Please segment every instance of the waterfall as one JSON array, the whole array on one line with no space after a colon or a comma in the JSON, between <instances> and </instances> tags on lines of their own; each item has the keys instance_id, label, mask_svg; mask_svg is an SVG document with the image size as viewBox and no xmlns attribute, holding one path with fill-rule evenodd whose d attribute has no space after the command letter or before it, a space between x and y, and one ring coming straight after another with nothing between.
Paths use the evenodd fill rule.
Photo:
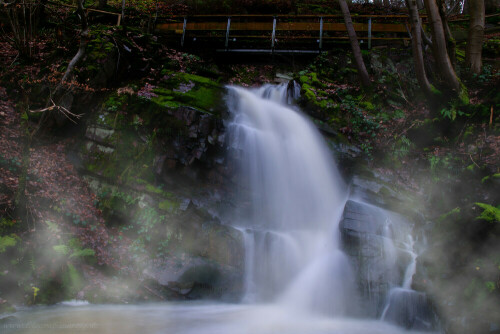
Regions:
<instances>
[{"instance_id":1,"label":"waterfall","mask_svg":"<svg viewBox=\"0 0 500 334\"><path fill-rule=\"evenodd\" d=\"M266 85L258 89L250 90L237 87L229 87L228 106L234 118L228 127L230 144L233 157L237 163L241 205L246 207L245 213L236 219L236 225L243 231L246 244L245 302L275 302L299 307L304 310L332 315L341 315L347 312L354 293L353 284L354 278L347 258L339 249L339 232L338 225L347 196L346 188L337 170L330 153L318 131L306 117L288 105L293 94L298 94L298 87L294 83L276 86Z\"/></svg>"}]
</instances>

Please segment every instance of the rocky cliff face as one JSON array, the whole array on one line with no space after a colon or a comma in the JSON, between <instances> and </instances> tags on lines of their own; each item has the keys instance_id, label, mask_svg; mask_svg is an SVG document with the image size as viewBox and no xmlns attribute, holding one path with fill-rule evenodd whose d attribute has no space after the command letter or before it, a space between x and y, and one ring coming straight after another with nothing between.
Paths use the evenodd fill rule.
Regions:
<instances>
[{"instance_id":1,"label":"rocky cliff face","mask_svg":"<svg viewBox=\"0 0 500 334\"><path fill-rule=\"evenodd\" d=\"M225 112L222 100L223 88L210 79L181 73L166 73L163 78L147 95L133 87L124 87L111 94L87 122L85 134L75 149L74 155L87 181L98 197L98 204L110 228L123 235L122 246L127 248L133 265L144 279L153 281L158 293L165 294L165 298L237 298L241 290L242 273L244 252L240 233L220 220L229 205L227 192L230 174L229 166L225 162L225 138L221 115Z\"/></svg>"}]
</instances>

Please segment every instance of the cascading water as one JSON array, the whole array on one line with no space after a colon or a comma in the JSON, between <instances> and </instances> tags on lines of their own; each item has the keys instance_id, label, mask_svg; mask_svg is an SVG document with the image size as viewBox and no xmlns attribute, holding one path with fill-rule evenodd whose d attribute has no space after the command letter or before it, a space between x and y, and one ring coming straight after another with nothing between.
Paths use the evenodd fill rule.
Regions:
<instances>
[{"instance_id":1,"label":"cascading water","mask_svg":"<svg viewBox=\"0 0 500 334\"><path fill-rule=\"evenodd\" d=\"M249 202L247 217L240 217L237 223L244 233L246 242L246 301L276 301L288 305L300 306L304 309L334 315L346 314L354 290L352 286L353 278L347 258L339 249L338 223L347 197L346 188L338 173L327 148L318 131L303 115L287 106L290 86L283 84L279 86L267 85L254 91L231 86L228 105L235 118L229 126L230 140L235 158L238 162L242 189L241 202Z\"/></svg>"}]
</instances>

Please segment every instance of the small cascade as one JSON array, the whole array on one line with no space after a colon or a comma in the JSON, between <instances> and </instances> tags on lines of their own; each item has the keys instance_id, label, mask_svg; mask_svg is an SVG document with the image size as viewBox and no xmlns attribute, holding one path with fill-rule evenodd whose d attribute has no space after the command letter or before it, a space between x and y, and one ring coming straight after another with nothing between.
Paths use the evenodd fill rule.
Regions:
<instances>
[{"instance_id":1,"label":"small cascade","mask_svg":"<svg viewBox=\"0 0 500 334\"><path fill-rule=\"evenodd\" d=\"M410 233L407 245L408 252L410 256L410 260L404 275L401 287L392 287L388 295L387 301L380 319L399 325L407 329L418 330L434 330L436 326L436 320L434 314L429 306L425 293L418 292L411 289L413 275L416 273L416 264L417 254L413 251L414 241Z\"/></svg>"},{"instance_id":2,"label":"small cascade","mask_svg":"<svg viewBox=\"0 0 500 334\"><path fill-rule=\"evenodd\" d=\"M435 322L434 315L429 307L426 295L422 293L410 289L400 288L392 288L388 297L388 301L381 318L386 321L399 325L407 329L418 330L434 330L436 325Z\"/></svg>"},{"instance_id":3,"label":"small cascade","mask_svg":"<svg viewBox=\"0 0 500 334\"><path fill-rule=\"evenodd\" d=\"M411 260L406 270L405 275L403 281L402 288L407 289L411 289L412 282L413 276L416 272L416 263L417 255L414 251L414 241L412 236L411 235L409 236L410 240L410 245L409 245Z\"/></svg>"}]
</instances>

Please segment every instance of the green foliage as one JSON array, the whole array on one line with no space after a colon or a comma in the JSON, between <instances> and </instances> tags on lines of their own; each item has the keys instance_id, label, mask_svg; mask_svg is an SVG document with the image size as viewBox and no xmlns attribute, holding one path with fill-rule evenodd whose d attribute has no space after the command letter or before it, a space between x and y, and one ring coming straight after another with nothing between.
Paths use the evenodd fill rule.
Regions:
<instances>
[{"instance_id":1,"label":"green foliage","mask_svg":"<svg viewBox=\"0 0 500 334\"><path fill-rule=\"evenodd\" d=\"M70 251L70 249L67 245L59 244L61 245L57 245L53 246L53 250L59 255L64 256L68 255Z\"/></svg>"},{"instance_id":2,"label":"green foliage","mask_svg":"<svg viewBox=\"0 0 500 334\"><path fill-rule=\"evenodd\" d=\"M500 206L495 207L489 204L476 202L475 204L482 208L483 212L475 219L484 220L488 222L496 222L496 223L500 222Z\"/></svg>"},{"instance_id":3,"label":"green foliage","mask_svg":"<svg viewBox=\"0 0 500 334\"><path fill-rule=\"evenodd\" d=\"M488 55L493 58L496 58L500 56L500 38L496 37L493 38L489 38L484 41L483 48L484 55ZM484 72L484 67L483 70Z\"/></svg>"},{"instance_id":4,"label":"green foliage","mask_svg":"<svg viewBox=\"0 0 500 334\"><path fill-rule=\"evenodd\" d=\"M93 249L87 248L82 248L81 243L77 238L72 238L65 244L54 245L53 250L60 256L64 256L70 259L75 258L94 257L95 253Z\"/></svg>"},{"instance_id":5,"label":"green foliage","mask_svg":"<svg viewBox=\"0 0 500 334\"><path fill-rule=\"evenodd\" d=\"M53 234L58 234L60 231L60 229L56 223L47 220L45 222L48 226L49 231Z\"/></svg>"},{"instance_id":6,"label":"green foliage","mask_svg":"<svg viewBox=\"0 0 500 334\"><path fill-rule=\"evenodd\" d=\"M4 253L5 252L7 248L16 246L17 242L19 241L19 237L14 234L13 234L9 236L4 236L0 237L0 253Z\"/></svg>"},{"instance_id":7,"label":"green foliage","mask_svg":"<svg viewBox=\"0 0 500 334\"><path fill-rule=\"evenodd\" d=\"M481 183L483 183L483 184L488 182L492 180L493 179L500 179L500 173L496 173L492 175L489 175L481 179Z\"/></svg>"},{"instance_id":8,"label":"green foliage","mask_svg":"<svg viewBox=\"0 0 500 334\"><path fill-rule=\"evenodd\" d=\"M500 76L500 72L499 71L495 71L493 66L488 64L486 64L485 66L484 64L480 74L473 74L473 78L479 83L483 83L482 84L490 82L490 81L499 76Z\"/></svg>"},{"instance_id":9,"label":"green foliage","mask_svg":"<svg viewBox=\"0 0 500 334\"><path fill-rule=\"evenodd\" d=\"M4 234L9 231L12 231L18 224L19 223L15 220L9 218L3 217L1 218L0 219L0 234Z\"/></svg>"},{"instance_id":10,"label":"green foliage","mask_svg":"<svg viewBox=\"0 0 500 334\"><path fill-rule=\"evenodd\" d=\"M451 217L455 217L460 214L461 210L458 206L450 211L440 216L437 220L439 222L443 222L447 220Z\"/></svg>"},{"instance_id":11,"label":"green foliage","mask_svg":"<svg viewBox=\"0 0 500 334\"><path fill-rule=\"evenodd\" d=\"M453 100L448 106L441 109L440 112L441 116L445 119L447 119L453 121L458 117L466 116L470 116L470 115L467 111L467 106L469 102L467 94L465 93L466 94L462 96L462 98L457 100Z\"/></svg>"},{"instance_id":12,"label":"green foliage","mask_svg":"<svg viewBox=\"0 0 500 334\"><path fill-rule=\"evenodd\" d=\"M428 157L430 165L431 174L433 181L438 181L442 178L447 179L451 179L457 176L462 170L463 161L459 158L449 153L443 156L439 155L429 154Z\"/></svg>"},{"instance_id":13,"label":"green foliage","mask_svg":"<svg viewBox=\"0 0 500 334\"><path fill-rule=\"evenodd\" d=\"M69 263L68 262L66 269L63 274L62 279L63 283L63 287L67 290L70 295L74 295L77 292L81 290L84 284L84 280L73 264Z\"/></svg>"},{"instance_id":14,"label":"green foliage","mask_svg":"<svg viewBox=\"0 0 500 334\"><path fill-rule=\"evenodd\" d=\"M154 208L150 207L146 207L143 209L138 211L136 218L136 224L139 226L137 231L139 235L147 241L151 241L151 237L154 233L155 226L165 220L165 216L159 214Z\"/></svg>"},{"instance_id":15,"label":"green foliage","mask_svg":"<svg viewBox=\"0 0 500 334\"><path fill-rule=\"evenodd\" d=\"M341 109L348 113L348 119L354 134L362 142L360 147L369 155L372 149L371 141L375 138L380 126L373 116L366 112L364 112L360 105L359 97L354 97L347 93L342 99L340 106Z\"/></svg>"},{"instance_id":16,"label":"green foliage","mask_svg":"<svg viewBox=\"0 0 500 334\"><path fill-rule=\"evenodd\" d=\"M89 257L93 257L95 256L95 252L94 250L89 248L84 248L86 249L80 249L76 250L71 254L69 258L78 258Z\"/></svg>"},{"instance_id":17,"label":"green foliage","mask_svg":"<svg viewBox=\"0 0 500 334\"><path fill-rule=\"evenodd\" d=\"M487 281L486 283L485 281L485 285L487 289L490 293L495 291L496 290L496 286L495 282L491 281Z\"/></svg>"},{"instance_id":18,"label":"green foliage","mask_svg":"<svg viewBox=\"0 0 500 334\"><path fill-rule=\"evenodd\" d=\"M410 151L410 146L411 148L412 143L409 138L408 139L405 135L401 135L403 136L398 137L394 143L393 142L392 149L393 155L398 159L407 156Z\"/></svg>"}]
</instances>

